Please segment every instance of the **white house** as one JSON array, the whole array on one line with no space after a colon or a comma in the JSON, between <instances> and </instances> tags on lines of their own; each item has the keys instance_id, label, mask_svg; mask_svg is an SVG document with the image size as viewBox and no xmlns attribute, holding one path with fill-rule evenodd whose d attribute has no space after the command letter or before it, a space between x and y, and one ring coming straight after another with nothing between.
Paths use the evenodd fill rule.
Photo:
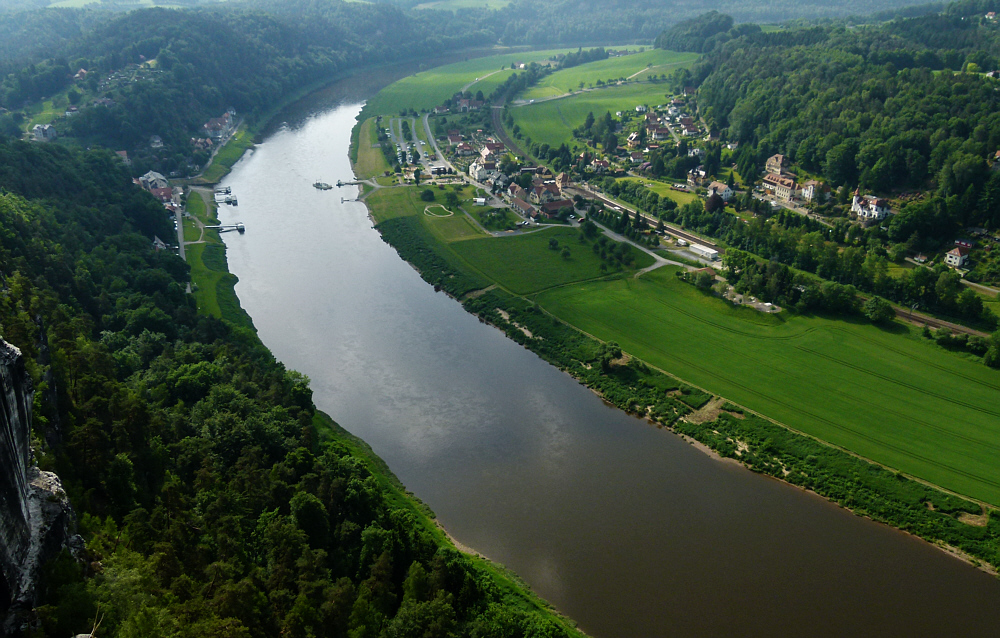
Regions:
<instances>
[{"instance_id":1,"label":"white house","mask_svg":"<svg viewBox=\"0 0 1000 638\"><path fill-rule=\"evenodd\" d=\"M812 201L823 194L829 192L829 188L826 184L813 180L807 180L803 185L801 192L802 198L808 201Z\"/></svg>"},{"instance_id":2,"label":"white house","mask_svg":"<svg viewBox=\"0 0 1000 638\"><path fill-rule=\"evenodd\" d=\"M889 204L888 200L869 195L861 196L857 189L853 197L851 211L856 214L859 220L866 221L876 221L884 219L890 212Z\"/></svg>"},{"instance_id":3,"label":"white house","mask_svg":"<svg viewBox=\"0 0 1000 638\"><path fill-rule=\"evenodd\" d=\"M472 163L469 167L469 174L472 179L479 181L485 180L488 176L489 171L477 161Z\"/></svg>"},{"instance_id":4,"label":"white house","mask_svg":"<svg viewBox=\"0 0 1000 638\"><path fill-rule=\"evenodd\" d=\"M970 249L965 246L956 246L955 248L947 252L945 256L945 263L950 266L957 268L965 266L968 260Z\"/></svg>"},{"instance_id":5,"label":"white house","mask_svg":"<svg viewBox=\"0 0 1000 638\"><path fill-rule=\"evenodd\" d=\"M727 184L717 181L713 181L708 187L708 191L710 195L713 193L718 195L724 202L729 202L734 194L731 188Z\"/></svg>"}]
</instances>

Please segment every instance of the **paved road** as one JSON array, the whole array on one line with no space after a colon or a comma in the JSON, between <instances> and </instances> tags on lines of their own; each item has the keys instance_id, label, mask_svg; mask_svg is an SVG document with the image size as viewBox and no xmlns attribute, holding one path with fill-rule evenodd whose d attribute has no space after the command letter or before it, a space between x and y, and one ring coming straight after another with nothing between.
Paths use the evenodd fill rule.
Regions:
<instances>
[{"instance_id":1,"label":"paved road","mask_svg":"<svg viewBox=\"0 0 1000 638\"><path fill-rule=\"evenodd\" d=\"M784 201L771 196L764 195L757 193L753 193L753 197L759 200L775 203L780 207L804 216L819 222L829 227L834 225L821 216L813 213L804 208L798 207L793 204Z\"/></svg>"}]
</instances>

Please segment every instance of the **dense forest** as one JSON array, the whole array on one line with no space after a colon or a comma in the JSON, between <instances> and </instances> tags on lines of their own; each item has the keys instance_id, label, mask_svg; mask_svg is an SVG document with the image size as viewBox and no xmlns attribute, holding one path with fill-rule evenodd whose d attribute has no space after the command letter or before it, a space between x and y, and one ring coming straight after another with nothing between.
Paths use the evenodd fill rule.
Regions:
<instances>
[{"instance_id":1,"label":"dense forest","mask_svg":"<svg viewBox=\"0 0 1000 638\"><path fill-rule=\"evenodd\" d=\"M49 565L33 636L66 636L88 631L99 616L102 636L562 636L572 633L493 568L457 553L369 451L314 409L307 379L277 363L253 332L197 313L186 287L189 267L176 255L152 248L152 234L170 230L162 205L132 183L123 166L106 151L71 151L59 146L9 142L0 145L0 332L23 351L36 386L34 424L42 467L58 471L79 514L88 554L86 568L65 555Z\"/></svg>"}]
</instances>

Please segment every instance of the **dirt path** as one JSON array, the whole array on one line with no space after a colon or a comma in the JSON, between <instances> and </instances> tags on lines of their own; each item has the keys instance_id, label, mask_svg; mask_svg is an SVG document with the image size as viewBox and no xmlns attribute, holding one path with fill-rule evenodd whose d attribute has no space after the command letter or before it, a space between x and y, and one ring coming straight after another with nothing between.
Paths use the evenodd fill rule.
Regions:
<instances>
[{"instance_id":1,"label":"dirt path","mask_svg":"<svg viewBox=\"0 0 1000 638\"><path fill-rule=\"evenodd\" d=\"M500 69L480 77L462 87L460 91L464 93L467 90L472 86L481 81L506 69Z\"/></svg>"}]
</instances>

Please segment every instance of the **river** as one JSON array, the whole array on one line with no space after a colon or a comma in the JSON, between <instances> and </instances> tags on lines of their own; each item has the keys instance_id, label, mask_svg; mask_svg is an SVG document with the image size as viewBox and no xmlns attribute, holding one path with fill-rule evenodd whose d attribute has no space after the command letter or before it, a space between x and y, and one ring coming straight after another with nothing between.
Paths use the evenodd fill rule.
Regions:
<instances>
[{"instance_id":1,"label":"river","mask_svg":"<svg viewBox=\"0 0 1000 638\"><path fill-rule=\"evenodd\" d=\"M589 634L601 638L740 635L767 636L938 636L972 632L994 636L1000 624L1000 581L911 536L851 514L810 493L710 457L675 436L607 406L586 388L464 311L457 302L427 285L375 232L362 203L340 201L357 196L355 186L319 192L311 183L352 178L347 146L360 105L350 89L328 92L286 115L288 121L239 162L225 182L239 198L239 208L221 207L222 223L245 222L246 235L225 234L230 270L241 279L235 289L264 342L283 363L310 376L316 404L349 430L366 440L411 491L428 503L454 538L512 569Z\"/></svg>"}]
</instances>

